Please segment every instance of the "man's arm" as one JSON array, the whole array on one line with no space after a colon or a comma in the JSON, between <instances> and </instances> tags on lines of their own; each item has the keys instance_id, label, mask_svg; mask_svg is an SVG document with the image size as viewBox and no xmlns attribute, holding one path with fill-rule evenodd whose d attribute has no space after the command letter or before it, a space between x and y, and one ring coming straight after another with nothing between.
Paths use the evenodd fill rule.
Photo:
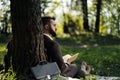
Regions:
<instances>
[{"instance_id":1,"label":"man's arm","mask_svg":"<svg viewBox=\"0 0 120 80\"><path fill-rule=\"evenodd\" d=\"M57 62L58 65L61 70L63 70L65 68L65 64L62 57L61 49L58 43L56 42L55 41L51 47L51 51L53 55L54 56L51 56L53 61Z\"/></svg>"}]
</instances>

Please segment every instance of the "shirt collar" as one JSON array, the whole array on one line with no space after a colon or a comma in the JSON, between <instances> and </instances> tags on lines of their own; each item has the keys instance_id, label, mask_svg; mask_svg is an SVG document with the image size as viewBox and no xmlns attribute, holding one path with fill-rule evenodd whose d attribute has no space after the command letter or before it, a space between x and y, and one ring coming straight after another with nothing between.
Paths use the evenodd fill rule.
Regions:
<instances>
[{"instance_id":1,"label":"shirt collar","mask_svg":"<svg viewBox=\"0 0 120 80\"><path fill-rule=\"evenodd\" d=\"M49 35L44 33L44 35L45 35L51 39L52 40L54 39Z\"/></svg>"}]
</instances>

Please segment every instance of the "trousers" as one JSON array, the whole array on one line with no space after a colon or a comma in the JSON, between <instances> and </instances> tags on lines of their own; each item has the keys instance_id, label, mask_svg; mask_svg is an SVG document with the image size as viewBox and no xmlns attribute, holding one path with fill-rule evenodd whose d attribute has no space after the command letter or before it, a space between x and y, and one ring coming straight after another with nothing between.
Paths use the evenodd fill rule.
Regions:
<instances>
[{"instance_id":1,"label":"trousers","mask_svg":"<svg viewBox=\"0 0 120 80\"><path fill-rule=\"evenodd\" d=\"M70 64L62 71L62 75L66 77L79 78L77 79L84 78L85 78L85 73L79 68L78 67L76 64Z\"/></svg>"}]
</instances>

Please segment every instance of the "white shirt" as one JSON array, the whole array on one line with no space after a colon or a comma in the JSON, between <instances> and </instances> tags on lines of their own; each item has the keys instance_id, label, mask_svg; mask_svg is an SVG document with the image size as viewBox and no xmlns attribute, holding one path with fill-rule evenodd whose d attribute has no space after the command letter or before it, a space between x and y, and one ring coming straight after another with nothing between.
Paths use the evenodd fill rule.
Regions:
<instances>
[{"instance_id":1,"label":"white shirt","mask_svg":"<svg viewBox=\"0 0 120 80\"><path fill-rule=\"evenodd\" d=\"M45 35L51 39L52 40L54 39L49 35L44 33L44 35Z\"/></svg>"}]
</instances>

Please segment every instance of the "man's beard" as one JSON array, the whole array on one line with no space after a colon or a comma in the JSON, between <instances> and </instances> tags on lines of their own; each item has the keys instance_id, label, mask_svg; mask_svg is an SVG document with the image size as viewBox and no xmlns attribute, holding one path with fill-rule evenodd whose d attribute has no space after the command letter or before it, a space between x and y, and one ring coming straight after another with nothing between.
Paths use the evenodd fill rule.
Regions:
<instances>
[{"instance_id":1,"label":"man's beard","mask_svg":"<svg viewBox=\"0 0 120 80\"><path fill-rule=\"evenodd\" d=\"M57 36L55 30L54 32L50 26L50 30L49 31L52 36L55 37Z\"/></svg>"}]
</instances>

